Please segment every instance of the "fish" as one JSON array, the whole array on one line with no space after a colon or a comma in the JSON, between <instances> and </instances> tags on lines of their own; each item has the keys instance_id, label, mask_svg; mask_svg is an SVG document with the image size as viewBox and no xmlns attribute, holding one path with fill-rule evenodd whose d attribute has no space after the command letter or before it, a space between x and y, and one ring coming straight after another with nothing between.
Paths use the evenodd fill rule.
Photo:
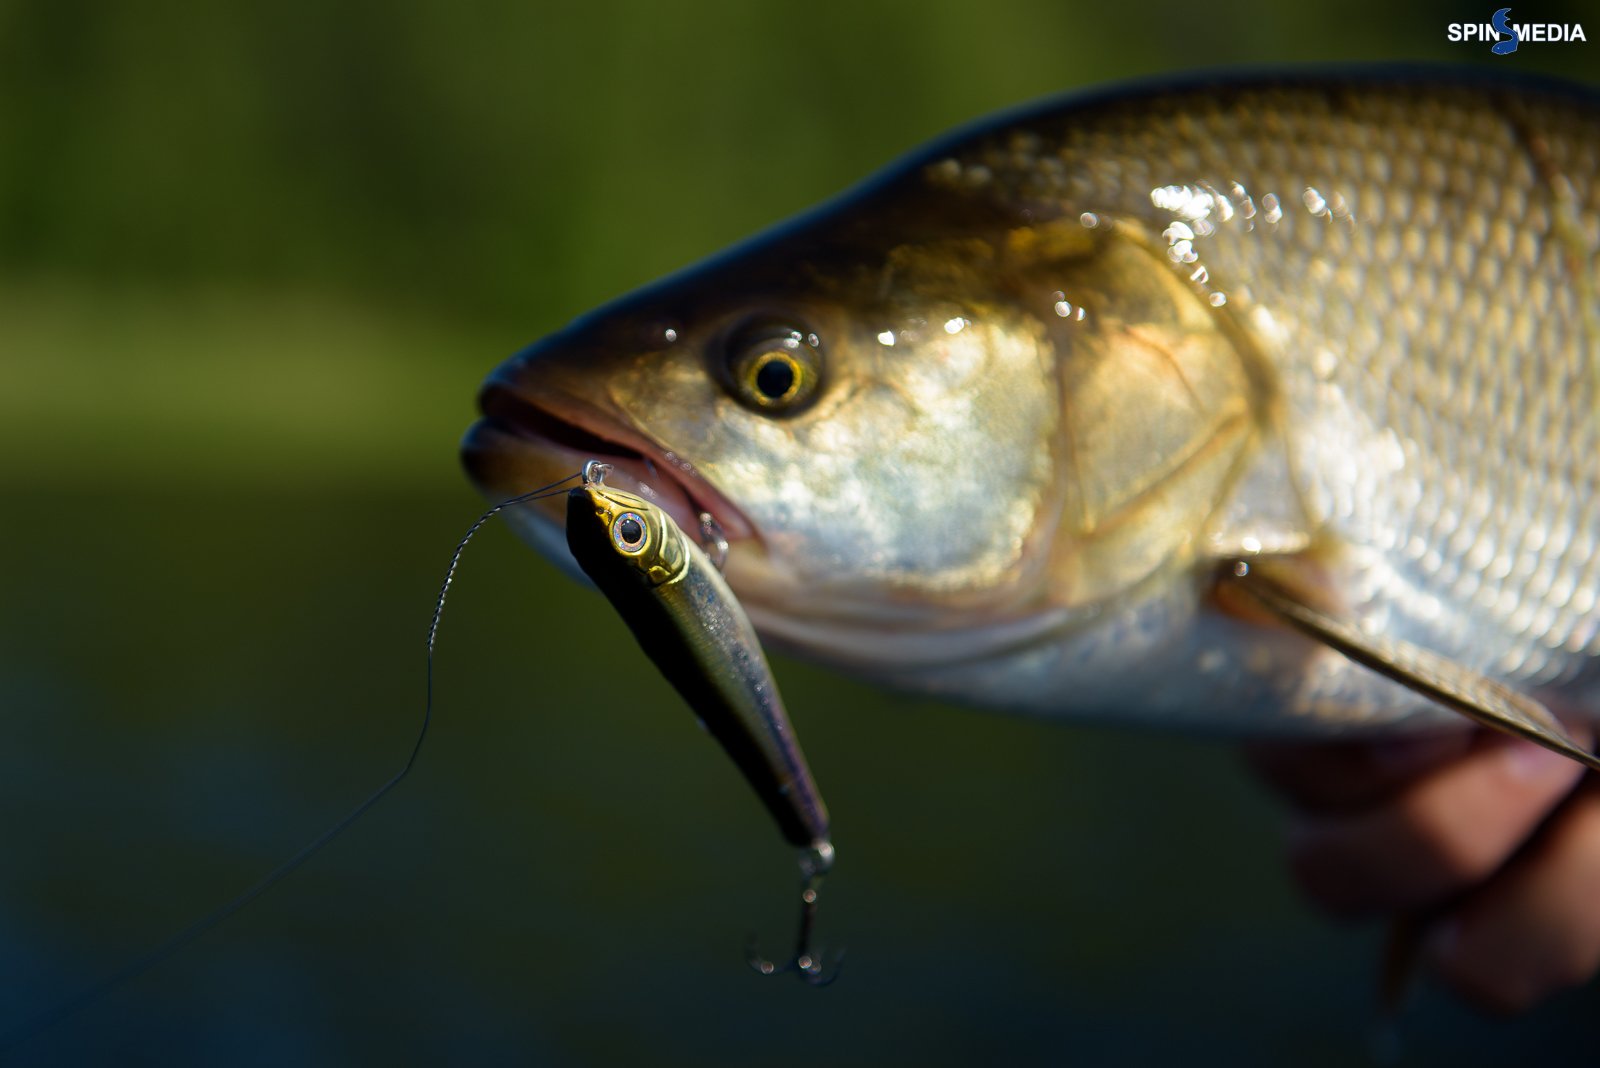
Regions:
<instances>
[{"instance_id":1,"label":"fish","mask_svg":"<svg viewBox=\"0 0 1600 1068\"><path fill-rule=\"evenodd\" d=\"M829 816L805 759L754 628L706 553L662 510L641 497L605 486L605 466L593 462L585 468L585 483L567 493L566 535L572 556L617 609L649 657L685 699L705 729L721 743L775 819L785 839L800 850L803 875L822 874L831 867L835 852L829 836Z\"/></svg>"},{"instance_id":2,"label":"fish","mask_svg":"<svg viewBox=\"0 0 1600 1068\"><path fill-rule=\"evenodd\" d=\"M940 137L815 208L582 316L506 360L486 378L460 452L468 476L490 500L503 500L596 458L614 466L613 483L692 528L703 513L726 536L726 582L771 646L893 689L1037 717L1131 723L1222 735L1353 736L1458 723L1441 692L1526 695L1520 708L1485 712L1536 736L1600 710L1600 94L1574 83L1453 68L1385 66L1187 74L1087 89L1017 107ZM560 509L545 501L506 510L522 540L581 579L562 537Z\"/></svg>"}]
</instances>

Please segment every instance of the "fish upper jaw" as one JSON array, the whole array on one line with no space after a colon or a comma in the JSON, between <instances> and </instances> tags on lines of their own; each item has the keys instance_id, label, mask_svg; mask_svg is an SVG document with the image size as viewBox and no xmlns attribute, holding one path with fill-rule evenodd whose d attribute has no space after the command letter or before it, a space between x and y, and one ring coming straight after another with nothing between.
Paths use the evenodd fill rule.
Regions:
<instances>
[{"instance_id":1,"label":"fish upper jaw","mask_svg":"<svg viewBox=\"0 0 1600 1068\"><path fill-rule=\"evenodd\" d=\"M757 538L757 531L741 511L697 472L692 461L633 427L627 417L544 382L517 381L519 360L512 360L486 380L478 401L484 416L467 431L461 446L462 461L471 479L487 497L498 500L516 496L569 475L594 458L613 466L607 484L642 497L666 511L683 530L694 535L701 530L701 513L710 514L730 544ZM564 523L564 497L522 506L557 524Z\"/></svg>"}]
</instances>

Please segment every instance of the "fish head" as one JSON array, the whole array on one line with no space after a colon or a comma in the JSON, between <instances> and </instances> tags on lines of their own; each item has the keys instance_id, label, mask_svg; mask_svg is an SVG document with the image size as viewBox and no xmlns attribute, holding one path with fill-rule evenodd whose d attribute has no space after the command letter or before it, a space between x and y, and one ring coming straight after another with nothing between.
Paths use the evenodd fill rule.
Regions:
<instances>
[{"instance_id":1,"label":"fish head","mask_svg":"<svg viewBox=\"0 0 1600 1068\"><path fill-rule=\"evenodd\" d=\"M976 195L938 163L917 166L594 311L512 357L487 379L479 396L483 417L466 435L462 453L469 475L490 499L507 499L600 459L614 467L609 482L664 510L687 532L717 524L729 543L725 575L763 636L801 653L868 671L882 663L936 662L1056 627L1083 625L1153 576L1189 567L1256 426L1257 385L1216 314L1137 233ZM558 498L516 506L510 517L522 536L555 561L569 563Z\"/></svg>"}]
</instances>

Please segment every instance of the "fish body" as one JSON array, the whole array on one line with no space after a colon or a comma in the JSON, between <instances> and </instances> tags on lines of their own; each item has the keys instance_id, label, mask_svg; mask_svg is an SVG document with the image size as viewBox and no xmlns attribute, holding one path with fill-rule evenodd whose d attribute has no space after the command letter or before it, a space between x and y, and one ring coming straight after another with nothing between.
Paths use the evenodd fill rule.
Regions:
<instances>
[{"instance_id":1,"label":"fish body","mask_svg":"<svg viewBox=\"0 0 1600 1068\"><path fill-rule=\"evenodd\" d=\"M755 632L740 605L704 552L660 509L640 497L611 489L595 479L567 494L567 540L574 559L615 606L647 654L691 706L707 731L719 740L776 819L785 838L803 851L813 871L826 871L833 859L827 811L813 780Z\"/></svg>"},{"instance_id":2,"label":"fish body","mask_svg":"<svg viewBox=\"0 0 1600 1068\"><path fill-rule=\"evenodd\" d=\"M1412 645L1540 697L1559 713L1600 715L1600 301L1600 103L1575 85L1430 69L1204 76L1072 95L1009 112L938 141L805 215L593 312L511 358L487 379L462 457L484 493L501 500L598 456L617 467L613 480L687 523L706 510L728 534L727 581L764 637L784 648L891 686L1021 712L1239 732L1310 734L1438 724L1452 714L1285 627L1231 608L1214 587L1219 563L1246 556L1364 632ZM524 539L570 567L556 515L531 505L514 514Z\"/></svg>"}]
</instances>

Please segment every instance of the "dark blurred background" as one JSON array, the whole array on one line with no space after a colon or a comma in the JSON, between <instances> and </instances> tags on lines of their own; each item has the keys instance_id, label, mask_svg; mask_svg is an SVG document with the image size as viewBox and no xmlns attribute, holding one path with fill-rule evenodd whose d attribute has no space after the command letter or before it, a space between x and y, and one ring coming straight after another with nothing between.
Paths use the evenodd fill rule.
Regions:
<instances>
[{"instance_id":1,"label":"dark blurred background","mask_svg":"<svg viewBox=\"0 0 1600 1068\"><path fill-rule=\"evenodd\" d=\"M587 308L818 200L947 127L1027 97L1110 78L1221 63L1429 58L1593 77L1597 44L1529 45L1507 59L1445 38L1447 22L1487 21L1495 5L1346 3L728 2L600 4L0 0L0 908L0 1027L9 1027L106 975L249 884L349 809L402 763L421 714L424 627L450 548L482 507L455 467L477 380L503 356ZM491 525L469 552L440 636L438 720L413 778L291 879L165 964L6 1056L15 1064L1142 1064L1364 1064L1379 931L1324 922L1298 902L1280 869L1281 816L1223 743L1034 723L892 698L785 660L775 668L836 823L841 865L824 890L820 934L851 953L842 981L823 991L754 976L740 961L744 932L758 928L775 954L792 935L793 858L733 769L645 661L611 611ZM1406 1019L1405 1064L1590 1063L1600 1029L1595 991L1572 992L1515 1023L1490 1023L1426 988ZM1594 9L1546 1L1522 16L1600 28Z\"/></svg>"}]
</instances>

